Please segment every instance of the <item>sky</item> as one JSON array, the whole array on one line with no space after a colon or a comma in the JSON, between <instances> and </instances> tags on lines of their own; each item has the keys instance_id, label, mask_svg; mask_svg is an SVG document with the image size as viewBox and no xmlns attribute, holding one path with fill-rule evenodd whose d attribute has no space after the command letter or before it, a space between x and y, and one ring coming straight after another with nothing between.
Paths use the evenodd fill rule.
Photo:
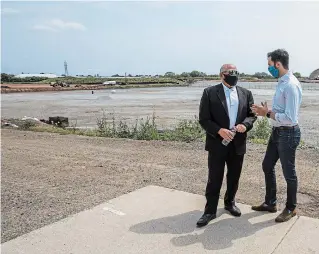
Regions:
<instances>
[{"instance_id":1,"label":"sky","mask_svg":"<svg viewBox=\"0 0 319 254\"><path fill-rule=\"evenodd\" d=\"M54 73L60 75L64 73L64 60L68 63L69 75L89 75L138 74L163 74L169 71L179 73L197 70L211 74L217 74L223 63L234 63L240 72L251 74L258 72L267 72L267 53L278 48L285 48L290 53L290 69L306 76L319 67L319 1L311 2L231 2L227 1L213 2L166 2L162 1L146 2L136 2L40 1L2 1L1 12L1 72L14 74L25 73Z\"/></svg>"}]
</instances>

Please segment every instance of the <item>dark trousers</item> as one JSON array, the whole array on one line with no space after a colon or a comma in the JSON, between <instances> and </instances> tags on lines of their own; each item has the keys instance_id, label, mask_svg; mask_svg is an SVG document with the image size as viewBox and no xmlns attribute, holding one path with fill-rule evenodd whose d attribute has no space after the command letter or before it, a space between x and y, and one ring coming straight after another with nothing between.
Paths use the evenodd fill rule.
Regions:
<instances>
[{"instance_id":1,"label":"dark trousers","mask_svg":"<svg viewBox=\"0 0 319 254\"><path fill-rule=\"evenodd\" d=\"M277 201L276 196L276 181L275 168L276 162L280 159L283 171L284 176L287 184L287 197L286 208L292 211L296 208L297 200L297 187L298 183L297 178L295 167L295 158L296 150L300 142L300 138L301 136L299 127L296 127L287 129L283 128L274 128L270 137L266 153L263 162L262 167L265 175L266 193L265 199L265 203L269 205L275 205Z\"/></svg>"},{"instance_id":2,"label":"dark trousers","mask_svg":"<svg viewBox=\"0 0 319 254\"><path fill-rule=\"evenodd\" d=\"M209 168L208 180L205 194L207 202L205 208L205 213L210 213L215 214L217 210L221 186L223 181L225 164L227 164L227 190L225 194L224 201L225 206L229 206L235 203L235 196L238 189L238 185L243 163L244 155L236 155L234 144L231 142L227 147L223 147L218 151L210 151L208 155L208 170Z\"/></svg>"}]
</instances>

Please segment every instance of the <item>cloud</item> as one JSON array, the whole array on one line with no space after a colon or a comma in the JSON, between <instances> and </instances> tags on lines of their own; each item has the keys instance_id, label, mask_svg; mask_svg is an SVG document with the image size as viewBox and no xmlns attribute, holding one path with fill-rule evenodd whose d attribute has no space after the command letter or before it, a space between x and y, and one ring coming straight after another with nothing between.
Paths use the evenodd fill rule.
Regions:
<instances>
[{"instance_id":1,"label":"cloud","mask_svg":"<svg viewBox=\"0 0 319 254\"><path fill-rule=\"evenodd\" d=\"M86 28L83 24L76 22L67 22L60 19L54 19L52 20L51 20L42 24L35 25L33 28L34 30L53 31L55 32L65 30L72 30L85 31L86 29Z\"/></svg>"},{"instance_id":2,"label":"cloud","mask_svg":"<svg viewBox=\"0 0 319 254\"><path fill-rule=\"evenodd\" d=\"M57 30L49 26L45 25L36 25L32 28L35 30L36 30L51 31L56 32Z\"/></svg>"},{"instance_id":3,"label":"cloud","mask_svg":"<svg viewBox=\"0 0 319 254\"><path fill-rule=\"evenodd\" d=\"M83 25L79 23L75 22L65 22L59 19L53 19L55 20L51 20L50 24L52 25L50 26L61 29L65 29L82 30L82 31L86 30L86 27Z\"/></svg>"},{"instance_id":4,"label":"cloud","mask_svg":"<svg viewBox=\"0 0 319 254\"><path fill-rule=\"evenodd\" d=\"M20 12L19 10L11 8L1 8L1 13L4 14L16 14Z\"/></svg>"}]
</instances>

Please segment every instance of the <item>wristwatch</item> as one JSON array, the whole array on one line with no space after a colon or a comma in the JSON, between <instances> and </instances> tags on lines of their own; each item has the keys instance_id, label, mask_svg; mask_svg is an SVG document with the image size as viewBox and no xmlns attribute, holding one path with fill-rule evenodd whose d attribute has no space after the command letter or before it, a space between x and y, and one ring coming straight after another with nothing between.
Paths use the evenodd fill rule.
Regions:
<instances>
[{"instance_id":1,"label":"wristwatch","mask_svg":"<svg viewBox=\"0 0 319 254\"><path fill-rule=\"evenodd\" d=\"M266 115L267 118L270 118L271 111L268 111Z\"/></svg>"}]
</instances>

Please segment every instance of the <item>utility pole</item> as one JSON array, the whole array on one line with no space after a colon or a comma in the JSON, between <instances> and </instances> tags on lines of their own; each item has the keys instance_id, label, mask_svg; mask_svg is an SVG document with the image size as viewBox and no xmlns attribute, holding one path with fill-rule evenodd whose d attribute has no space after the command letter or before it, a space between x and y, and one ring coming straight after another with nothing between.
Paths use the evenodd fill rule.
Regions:
<instances>
[{"instance_id":1,"label":"utility pole","mask_svg":"<svg viewBox=\"0 0 319 254\"><path fill-rule=\"evenodd\" d=\"M64 66L65 74L64 72L65 77L69 76L68 71L67 63L68 62L64 61Z\"/></svg>"}]
</instances>

